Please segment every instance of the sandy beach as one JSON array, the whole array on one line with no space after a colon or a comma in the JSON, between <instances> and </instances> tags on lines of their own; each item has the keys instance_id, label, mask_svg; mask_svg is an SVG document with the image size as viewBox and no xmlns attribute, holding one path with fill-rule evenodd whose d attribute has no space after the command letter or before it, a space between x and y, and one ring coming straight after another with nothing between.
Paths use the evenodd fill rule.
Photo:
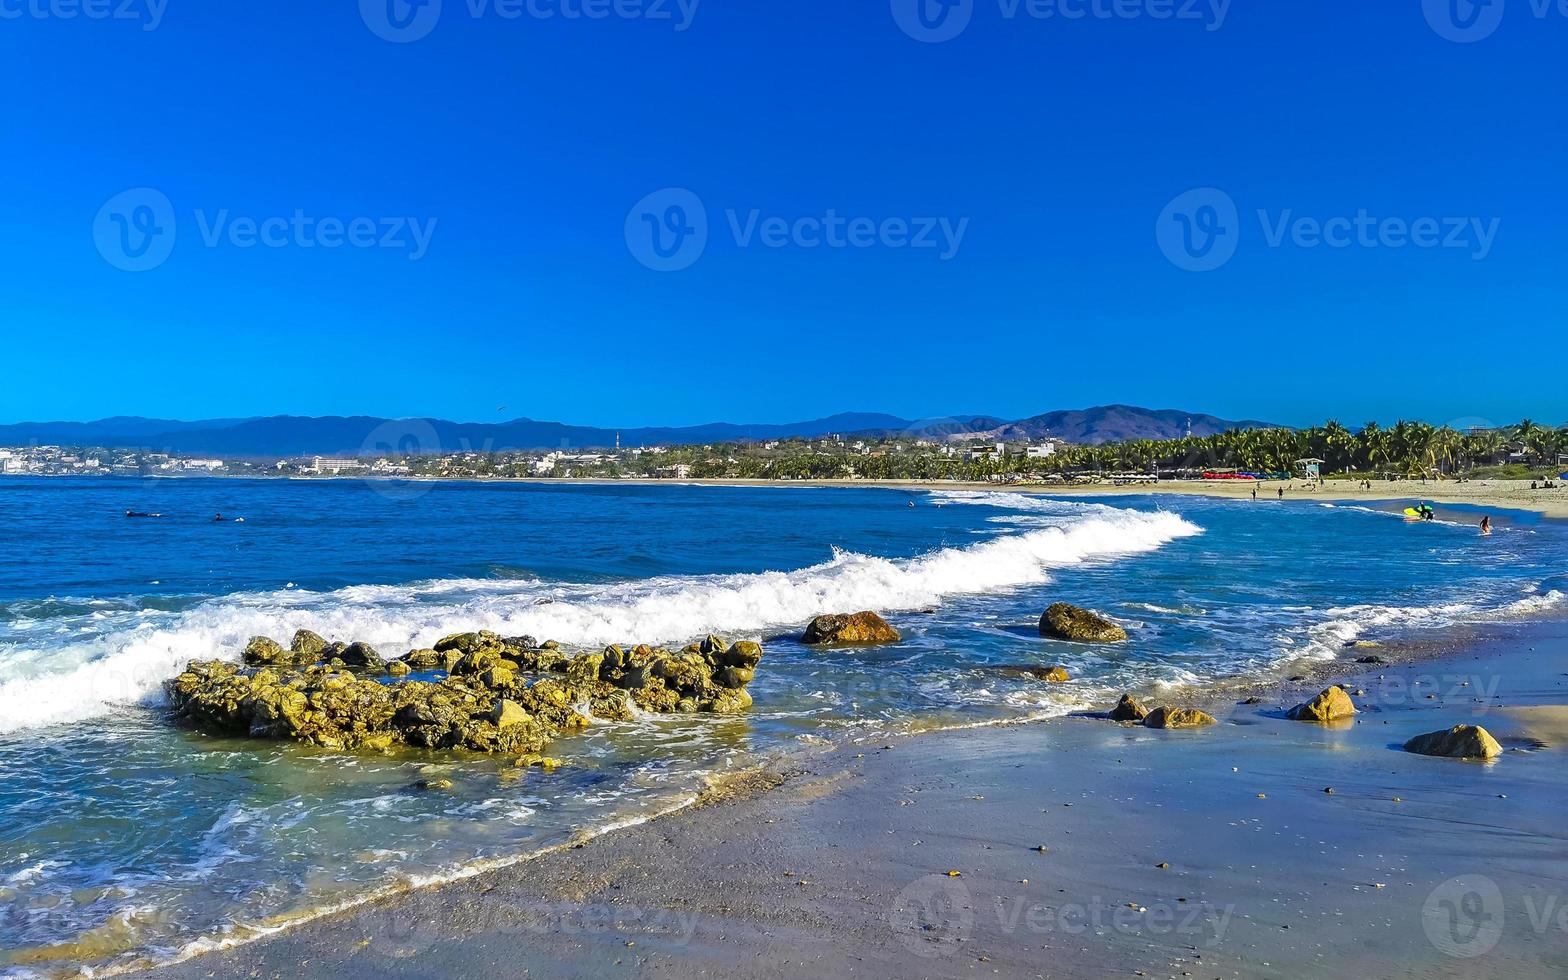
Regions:
<instances>
[{"instance_id":1,"label":"sandy beach","mask_svg":"<svg viewBox=\"0 0 1568 980\"><path fill-rule=\"evenodd\" d=\"M720 781L696 806L457 884L405 893L253 943L157 970L164 977L291 977L302 969L344 977L547 976L857 976L1556 977L1568 970L1568 855L1560 814L1568 789L1563 717L1568 698L1568 624L1550 621L1460 636L1400 666L1358 664L1369 649L1348 649L1340 661L1271 691L1240 687L1200 698L1221 724L1198 731L1154 731L1081 714L1039 723L947 731L790 756ZM1504 743L1505 755L1491 763L1422 757L1400 751L1404 739L1459 723L1483 724ZM1359 716L1335 727L1285 720L1284 712L1330 680L1358 692Z\"/></svg>"}]
</instances>

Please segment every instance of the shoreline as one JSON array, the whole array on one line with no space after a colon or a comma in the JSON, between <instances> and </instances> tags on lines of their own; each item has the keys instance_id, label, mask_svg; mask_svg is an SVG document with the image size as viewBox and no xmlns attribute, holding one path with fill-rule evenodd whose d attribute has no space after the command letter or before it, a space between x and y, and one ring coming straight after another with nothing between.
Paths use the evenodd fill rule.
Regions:
<instances>
[{"instance_id":1,"label":"shoreline","mask_svg":"<svg viewBox=\"0 0 1568 980\"><path fill-rule=\"evenodd\" d=\"M1103 484L1001 483L963 481L918 481L841 479L767 480L719 478L660 479L656 478L446 477L348 476L333 477L205 474L129 477L125 480L157 479L206 481L281 481L311 483L359 482L369 484L514 484L538 486L694 486L768 488L857 488L924 491L1013 492L1069 497L1159 496L1167 494L1250 501L1253 481L1170 481L1122 486ZM1296 480L1258 482L1260 503L1276 501L1278 488L1286 488L1285 500L1313 500L1338 503L1370 502L1377 503L1428 501L1438 504L1532 512L1552 519L1568 519L1568 480L1551 489L1530 489L1530 481L1493 479L1470 482L1373 482L1373 490L1361 490L1355 480L1330 479L1316 486ZM114 479L118 478L79 476L83 479ZM41 476L28 476L37 479L70 478Z\"/></svg>"},{"instance_id":2,"label":"shoreline","mask_svg":"<svg viewBox=\"0 0 1568 980\"><path fill-rule=\"evenodd\" d=\"M1224 963L1232 974L1286 976L1310 972L1268 966L1314 929L1312 923L1255 926L1261 912L1278 915L1274 873L1191 896L1158 894L1167 880L1201 893L1188 868L1178 875L1120 866L1125 847L1162 832L1155 815L1193 822L1194 839L1172 838L1165 850L1240 844L1250 863L1283 862L1285 871L1320 857L1256 838L1257 826L1214 811L1222 787L1234 807L1266 806L1261 796L1235 795L1234 773L1243 769L1297 806L1344 799L1355 815L1325 816L1334 836L1388 831L1387 823L1422 814L1422 806L1370 805L1387 769L1417 781L1404 798L1431 804L1455 790L1504 812L1503 798L1524 799L1535 821L1552 793L1469 794L1463 784L1489 774L1520 774L1568 791L1560 747L1534 749L1530 730L1490 701L1529 702L1553 718L1544 728L1555 734L1568 698L1568 619L1490 625L1449 641L1377 649L1409 658L1375 667L1354 663L1356 650L1290 681L1237 680L1180 700L1213 710L1222 726L1198 732L1130 729L1088 714L896 735L872 735L777 757L715 777L693 802L436 885L407 889L145 974L177 977L284 976L304 958L344 976L453 975L506 964L543 975L684 975L707 968L760 977L820 975L851 970L876 976L967 975L996 962L1006 974L1037 975L1040 950L1050 950L1050 975L1093 976L1133 969L1164 969L1192 946L1190 934L1150 932L1151 888L1167 922L1185 916L1206 929L1240 924L1263 960L1239 957L1221 941L1202 960L1203 974ZM1084 899L1070 905L1109 924L1091 932L1107 946L1047 942L1016 923L989 937L982 901L937 931L949 940L956 921L967 933L953 944L892 926L913 887L917 919L979 875L983 886L1012 902L1038 893L1045 909L1059 909L1062 892ZM1488 724L1511 751L1493 765L1393 753L1383 726L1394 725L1395 740L1460 721ZM1356 724L1339 729L1282 720L1283 708L1310 697L1331 677L1367 690ZM1517 863L1477 816L1441 826L1457 853L1475 845L1491 856L1466 874ZM1052 816L1031 834L1045 837L1045 855L1008 844L1006 861L1021 868L1017 880L980 869L1033 812ZM1464 975L1468 960L1444 957L1424 939L1420 895L1395 903L1434 973L1447 966ZM1131 771L1162 799L1155 812L1104 812ZM1040 810L1037 785L1017 777L1041 751L1070 765L1041 770L1054 800ZM1105 836L1101 821L1123 827L1130 840L1107 839L1055 866L1073 841ZM1357 905L1386 894L1383 881L1322 897ZM796 962L803 950L788 938L804 929L833 959ZM900 838L899 851L863 868L844 854L877 853L885 837ZM1546 960L1525 959L1504 970L1515 976L1554 975ZM1377 770L1349 771L1335 755L1370 752ZM1087 808L1076 816L1060 800L1059 775ZM1568 957L1567 933L1535 936L1555 950ZM1260 706L1238 703L1248 690L1269 692ZM750 955L750 941L772 950L778 962ZM1140 913L1104 896L1134 894ZM1320 780L1360 789L1325 795ZM1160 753L1162 766L1139 765L1138 754ZM918 808L938 788L942 808ZM1138 880L1134 887L1108 873L1117 869ZM1052 888L1020 885L1030 874ZM1231 768L1233 752L1253 762ZM962 948L985 939L987 953Z\"/></svg>"}]
</instances>

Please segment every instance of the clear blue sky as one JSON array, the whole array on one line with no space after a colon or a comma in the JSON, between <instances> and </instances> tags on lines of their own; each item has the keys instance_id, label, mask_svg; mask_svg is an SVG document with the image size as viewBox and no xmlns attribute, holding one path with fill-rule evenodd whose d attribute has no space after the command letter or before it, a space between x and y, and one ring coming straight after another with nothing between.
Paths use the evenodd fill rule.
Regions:
<instances>
[{"instance_id":1,"label":"clear blue sky","mask_svg":"<svg viewBox=\"0 0 1568 980\"><path fill-rule=\"evenodd\" d=\"M677 0L660 3L671 19L502 16L492 0L447 0L426 37L393 44L369 29L385 1L220 3L197 0L121 0L140 20L62 18L43 0L0 0L0 175L7 190L0 270L5 373L0 422L122 414L185 418L279 414L427 415L478 421L520 416L614 425L793 420L846 410L1015 416L1120 401L1306 424L1324 416L1568 420L1568 192L1568 19L1511 0L1491 36L1456 44L1432 28L1420 2L1241 1L1201 20L1151 18L1160 0L1128 4L1138 17L1035 18L1009 0L969 0L967 28L942 44L911 39L885 0L791 4L704 0L683 31ZM927 248L767 246L737 241L729 219L823 217L830 210L845 218L945 218L964 233L951 258ZM231 226L209 247L203 223L296 214L314 218L436 219L426 252L395 248L237 246ZM1483 259L1473 224L1459 248L1270 245L1267 224L1291 218L1472 219L1493 230ZM628 213L644 195L669 187L689 189L707 210L707 248L687 269L655 272L628 249ZM1161 251L1162 209L1185 190L1219 187L1237 207L1235 256L1211 272L1181 269ZM138 186L167 196L178 232L166 261L147 272L122 272L101 255L105 202ZM534 11L579 11L585 0L534 0Z\"/></svg>"}]
</instances>

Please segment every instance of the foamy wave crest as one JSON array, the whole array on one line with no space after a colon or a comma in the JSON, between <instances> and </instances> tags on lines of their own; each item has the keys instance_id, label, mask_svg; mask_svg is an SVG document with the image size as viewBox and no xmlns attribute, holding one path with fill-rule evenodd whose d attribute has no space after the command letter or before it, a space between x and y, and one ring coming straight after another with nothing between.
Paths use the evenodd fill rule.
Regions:
<instances>
[{"instance_id":1,"label":"foamy wave crest","mask_svg":"<svg viewBox=\"0 0 1568 980\"><path fill-rule=\"evenodd\" d=\"M1485 622L1528 617L1562 606L1568 595L1552 589L1498 605L1465 602L1426 606L1394 606L1360 605L1327 610L1328 619L1305 628L1305 642L1293 655L1315 659L1332 659L1338 656L1344 646L1362 637L1369 630L1400 631L1440 628L1459 624Z\"/></svg>"},{"instance_id":2,"label":"foamy wave crest","mask_svg":"<svg viewBox=\"0 0 1568 980\"><path fill-rule=\"evenodd\" d=\"M957 595L994 592L1048 581L1048 570L1094 559L1147 552L1202 529L1175 515L1084 505L1078 521L897 560L840 551L823 564L788 572L654 578L605 586L522 581L443 580L412 586L358 586L324 594L298 590L237 594L205 602L182 612L99 623L89 637L59 632L42 648L34 637L0 648L0 732L90 717L125 705L157 699L163 681L193 658L235 657L251 635L269 635L285 641L298 627L314 629L331 639L362 639L395 656L455 630L484 628L588 647L627 641L676 642L709 633L763 635L775 629L796 628L811 617L829 611L918 609Z\"/></svg>"}]
</instances>

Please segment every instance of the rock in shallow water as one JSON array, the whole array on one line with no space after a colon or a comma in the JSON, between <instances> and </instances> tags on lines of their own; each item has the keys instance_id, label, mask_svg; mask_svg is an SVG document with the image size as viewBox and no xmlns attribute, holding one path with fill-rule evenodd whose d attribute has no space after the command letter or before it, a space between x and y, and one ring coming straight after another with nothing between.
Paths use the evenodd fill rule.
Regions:
<instances>
[{"instance_id":1,"label":"rock in shallow water","mask_svg":"<svg viewBox=\"0 0 1568 980\"><path fill-rule=\"evenodd\" d=\"M1004 665L994 668L995 672L1003 676L1018 677L1031 677L1035 679L1052 683L1065 683L1071 679L1069 672L1063 666Z\"/></svg>"},{"instance_id":2,"label":"rock in shallow water","mask_svg":"<svg viewBox=\"0 0 1568 980\"><path fill-rule=\"evenodd\" d=\"M1424 734L1408 740L1403 747L1406 751L1424 755L1457 758L1492 759L1502 755L1502 747L1487 730L1479 726L1460 724L1449 730Z\"/></svg>"},{"instance_id":3,"label":"rock in shallow water","mask_svg":"<svg viewBox=\"0 0 1568 980\"><path fill-rule=\"evenodd\" d=\"M324 646L322 653L338 659L299 668L266 664L246 667L222 661L194 662L165 685L175 718L206 731L292 740L334 748L383 749L399 744L431 748L461 748L485 752L536 754L561 733L590 723L578 706L600 718L625 720L638 712L740 712L753 703L745 689L763 655L761 646L748 640L729 645L715 637L678 653L649 647L569 657L555 649L515 652L522 662L503 658L484 633L444 639L447 652L421 651L393 664L393 677L405 676L414 664L455 655L466 670L435 681L392 680L389 684L342 669L351 656L358 666L371 666L381 660L366 644ZM278 644L258 638L246 647L246 658L288 655Z\"/></svg>"},{"instance_id":4,"label":"rock in shallow water","mask_svg":"<svg viewBox=\"0 0 1568 980\"><path fill-rule=\"evenodd\" d=\"M802 642L808 645L870 645L900 642L902 635L875 612L864 611L852 614L836 614L819 616L812 620L805 631Z\"/></svg>"},{"instance_id":5,"label":"rock in shallow water","mask_svg":"<svg viewBox=\"0 0 1568 980\"><path fill-rule=\"evenodd\" d=\"M1039 623L1039 633L1044 636L1079 642L1104 643L1125 641L1129 636L1122 627L1091 611L1065 603L1055 603L1046 610Z\"/></svg>"}]
</instances>

